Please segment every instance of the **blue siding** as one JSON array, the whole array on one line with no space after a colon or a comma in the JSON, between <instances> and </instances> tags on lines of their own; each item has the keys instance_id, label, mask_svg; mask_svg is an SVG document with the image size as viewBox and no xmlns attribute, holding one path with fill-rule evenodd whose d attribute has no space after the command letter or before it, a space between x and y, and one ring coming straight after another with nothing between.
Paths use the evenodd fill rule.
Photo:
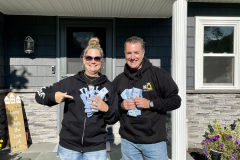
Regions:
<instances>
[{"instance_id":1,"label":"blue siding","mask_svg":"<svg viewBox=\"0 0 240 160\"><path fill-rule=\"evenodd\" d=\"M155 59L161 59L161 67L165 70L170 73L171 67L171 55L172 29L171 31L172 20L170 19L122 19L118 18L120 19L116 19L116 54L117 58L123 58L124 56L124 48L123 46L126 39L131 36L138 36L142 38L146 43L146 52L145 56L148 58Z\"/></svg>"},{"instance_id":2,"label":"blue siding","mask_svg":"<svg viewBox=\"0 0 240 160\"><path fill-rule=\"evenodd\" d=\"M34 54L34 58L45 57L56 57L56 17L52 17L32 16L6 16L6 22L7 26L6 31L6 40L7 46L8 56L15 57L27 57L27 56L24 52L24 48L23 43L26 37L26 36L30 35L34 40L36 44L36 46Z\"/></svg>"},{"instance_id":3,"label":"blue siding","mask_svg":"<svg viewBox=\"0 0 240 160\"><path fill-rule=\"evenodd\" d=\"M187 48L187 89L190 90L194 90L195 86L194 85L194 73L195 60L194 62L195 56L195 21L194 17L197 16L235 16L239 17L240 15L240 4L236 4L216 3L188 3L188 21L187 26L188 24L187 35L188 38L187 43L188 41Z\"/></svg>"},{"instance_id":4,"label":"blue siding","mask_svg":"<svg viewBox=\"0 0 240 160\"><path fill-rule=\"evenodd\" d=\"M50 65L55 65L56 51L56 17L38 16L25 16L5 15L6 18L5 23L6 27L5 34L5 42L7 59L6 64L6 75L7 83L5 84L6 88L38 88L39 86L46 85L44 80L48 78L48 83L54 82L57 78L49 72L50 70ZM171 67L171 19L126 19L116 18L116 52L117 58L124 58L123 48L123 44L128 37L135 35L142 37L146 43L146 57L153 59L161 59L161 67L170 73ZM23 44L24 40L29 34L35 41L35 51L33 55L28 55L24 52L24 48ZM49 63L45 61L49 59Z\"/></svg>"},{"instance_id":5,"label":"blue siding","mask_svg":"<svg viewBox=\"0 0 240 160\"><path fill-rule=\"evenodd\" d=\"M51 65L56 65L56 17L44 16L21 16L5 15L5 25L7 26L5 30L5 41L7 60L6 62L8 67L6 68L7 72L6 74L7 80L6 88L15 88L19 89L32 88L38 88L41 86L50 84L56 80L55 74L48 74L51 69ZM29 35L34 39L35 43L35 50L33 54L29 55L24 52L24 39ZM48 78L48 83L43 81Z\"/></svg>"},{"instance_id":6,"label":"blue siding","mask_svg":"<svg viewBox=\"0 0 240 160\"><path fill-rule=\"evenodd\" d=\"M0 89L6 88L5 87L5 77L6 79L5 70L5 60L4 45L4 16L0 11Z\"/></svg>"},{"instance_id":7,"label":"blue siding","mask_svg":"<svg viewBox=\"0 0 240 160\"><path fill-rule=\"evenodd\" d=\"M188 3L188 15L189 17L200 16L239 16L240 14L239 7L240 9L240 5L239 3L233 4L235 3Z\"/></svg>"}]
</instances>

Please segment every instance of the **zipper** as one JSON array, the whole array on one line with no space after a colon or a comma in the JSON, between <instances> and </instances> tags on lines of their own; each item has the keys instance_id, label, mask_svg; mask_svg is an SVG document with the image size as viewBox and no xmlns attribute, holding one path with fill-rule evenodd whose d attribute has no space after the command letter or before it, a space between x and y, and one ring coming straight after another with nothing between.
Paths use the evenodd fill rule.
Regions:
<instances>
[{"instance_id":1,"label":"zipper","mask_svg":"<svg viewBox=\"0 0 240 160\"><path fill-rule=\"evenodd\" d=\"M83 146L83 141L85 129L86 123L86 116L85 114L84 125L82 137L82 144Z\"/></svg>"},{"instance_id":2,"label":"zipper","mask_svg":"<svg viewBox=\"0 0 240 160\"><path fill-rule=\"evenodd\" d=\"M84 126L82 136L82 140L81 141L83 147L83 142L85 129L86 123L86 113L85 115L84 122ZM87 85L88 88L88 85L86 81L83 82Z\"/></svg>"}]
</instances>

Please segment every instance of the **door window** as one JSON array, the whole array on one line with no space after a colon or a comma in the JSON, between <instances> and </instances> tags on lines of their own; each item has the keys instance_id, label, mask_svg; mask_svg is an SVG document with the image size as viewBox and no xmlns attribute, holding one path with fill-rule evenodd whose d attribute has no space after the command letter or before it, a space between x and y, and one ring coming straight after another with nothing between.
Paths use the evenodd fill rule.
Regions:
<instances>
[{"instance_id":1,"label":"door window","mask_svg":"<svg viewBox=\"0 0 240 160\"><path fill-rule=\"evenodd\" d=\"M84 66L80 57L82 55L83 51L87 46L90 39L90 38L94 37L98 37L100 41L100 44L102 48L104 53L106 53L106 29L103 27L68 27L67 30L67 44L66 48L67 66L67 74L75 74L81 70L84 69ZM104 72L102 71L101 71L102 73Z\"/></svg>"}]
</instances>

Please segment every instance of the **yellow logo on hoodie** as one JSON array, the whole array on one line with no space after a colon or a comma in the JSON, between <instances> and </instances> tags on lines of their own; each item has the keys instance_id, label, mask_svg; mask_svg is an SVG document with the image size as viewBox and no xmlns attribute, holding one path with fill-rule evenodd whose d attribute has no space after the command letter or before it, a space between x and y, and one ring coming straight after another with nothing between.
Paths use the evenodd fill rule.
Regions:
<instances>
[{"instance_id":1,"label":"yellow logo on hoodie","mask_svg":"<svg viewBox=\"0 0 240 160\"><path fill-rule=\"evenodd\" d=\"M147 91L152 90L152 86L150 82L149 82L145 85L143 85L143 90L146 90L144 91L148 90Z\"/></svg>"}]
</instances>

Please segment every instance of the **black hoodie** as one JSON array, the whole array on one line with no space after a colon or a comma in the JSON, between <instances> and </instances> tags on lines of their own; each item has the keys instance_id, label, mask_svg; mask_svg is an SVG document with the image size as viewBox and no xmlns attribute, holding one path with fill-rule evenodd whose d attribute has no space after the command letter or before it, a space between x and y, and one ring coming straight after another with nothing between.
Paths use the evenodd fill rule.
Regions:
<instances>
[{"instance_id":1,"label":"black hoodie","mask_svg":"<svg viewBox=\"0 0 240 160\"><path fill-rule=\"evenodd\" d=\"M112 84L105 75L102 75L91 83L94 87L98 86L98 91L105 87L107 88L108 92L104 99L105 103L109 105L109 110L106 112L97 112L92 115L89 119L86 115L83 101L80 97L80 89L84 88L88 88L87 80L84 75L84 72L80 72L74 76L69 77L58 82L48 87L43 87L37 92L35 97L37 102L44 105L51 106L56 105L55 98L55 93L58 91L73 96L74 99L65 99L64 112L64 116L62 123L62 128L60 134L60 145L68 149L76 151L85 152L96 151L106 149L106 139L107 133L106 128L106 124L113 124L118 121L119 114L117 105L118 101L117 95L113 88Z\"/></svg>"},{"instance_id":2,"label":"black hoodie","mask_svg":"<svg viewBox=\"0 0 240 160\"><path fill-rule=\"evenodd\" d=\"M166 141L166 112L171 111L180 107L181 103L181 99L178 94L178 88L177 86L169 74L165 71L152 65L147 58L144 58L142 66L138 71L132 72L127 64L125 64L124 72L120 74L115 78L113 82L119 96L120 126L119 132L122 137L134 143L146 144L155 143L163 141ZM142 89L143 98L153 101L154 107L147 109L141 109L141 115L137 117L132 117L127 115L127 111L121 109L120 105L123 100L120 95L125 89L129 89L134 88L132 87Z\"/></svg>"}]
</instances>

